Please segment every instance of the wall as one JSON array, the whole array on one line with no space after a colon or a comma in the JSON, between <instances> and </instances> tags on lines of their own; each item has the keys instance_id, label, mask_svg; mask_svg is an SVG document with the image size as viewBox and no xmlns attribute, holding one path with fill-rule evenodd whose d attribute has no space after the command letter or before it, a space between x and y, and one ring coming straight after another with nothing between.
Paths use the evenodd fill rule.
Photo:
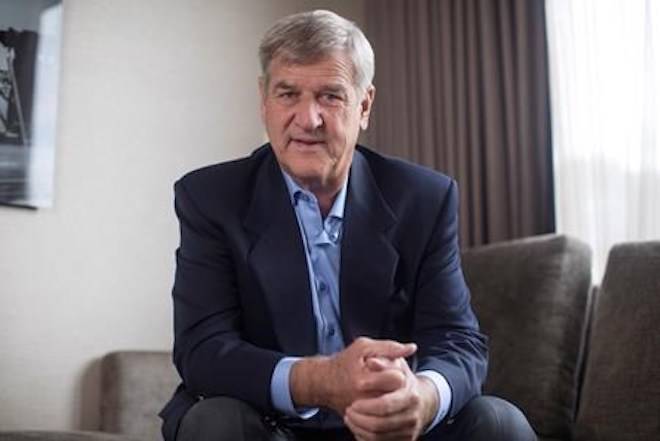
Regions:
<instances>
[{"instance_id":1,"label":"wall","mask_svg":"<svg viewBox=\"0 0 660 441\"><path fill-rule=\"evenodd\" d=\"M258 113L256 46L264 29L276 18L298 10L324 6L361 21L362 2L342 1L176 0L65 0L54 208L35 211L0 208L0 429L90 429L98 424L98 358L117 349L169 349L172 337L170 292L173 272L173 252L179 239L172 209L172 183L178 176L195 167L246 154L264 139Z\"/></svg>"}]
</instances>

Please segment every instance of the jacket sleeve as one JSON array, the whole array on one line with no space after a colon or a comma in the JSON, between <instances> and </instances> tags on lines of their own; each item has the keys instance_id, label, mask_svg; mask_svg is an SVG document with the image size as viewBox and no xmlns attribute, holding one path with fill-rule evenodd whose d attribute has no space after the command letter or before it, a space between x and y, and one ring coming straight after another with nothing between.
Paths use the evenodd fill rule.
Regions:
<instances>
[{"instance_id":1,"label":"jacket sleeve","mask_svg":"<svg viewBox=\"0 0 660 441\"><path fill-rule=\"evenodd\" d=\"M443 375L449 384L452 394L452 400L449 417L456 415L467 401L481 393L481 387L486 375L487 367L487 340L479 331L478 323L470 304L470 294L461 270L457 220L458 194L456 183L452 181L447 191L421 262L416 283L416 302L414 316L413 339L418 345L418 370L433 370Z\"/></svg>"},{"instance_id":2,"label":"jacket sleeve","mask_svg":"<svg viewBox=\"0 0 660 441\"><path fill-rule=\"evenodd\" d=\"M275 366L284 354L260 348L243 340L241 334L241 313L235 264L228 238L220 223L209 218L197 204L193 195L186 187L186 178L175 183L175 208L180 224L180 245L176 253L176 270L173 290L174 318L174 362L189 394L199 397L205 397L221 395L237 398L263 410L272 410L270 395L270 380Z\"/></svg>"}]
</instances>

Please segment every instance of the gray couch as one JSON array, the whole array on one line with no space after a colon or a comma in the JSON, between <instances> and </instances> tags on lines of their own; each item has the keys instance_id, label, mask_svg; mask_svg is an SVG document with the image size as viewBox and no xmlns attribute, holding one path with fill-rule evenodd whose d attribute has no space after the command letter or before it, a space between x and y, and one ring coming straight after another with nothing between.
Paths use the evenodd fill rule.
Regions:
<instances>
[{"instance_id":1,"label":"gray couch","mask_svg":"<svg viewBox=\"0 0 660 441\"><path fill-rule=\"evenodd\" d=\"M473 302L485 333L490 336L491 362L484 392L507 398L524 409L541 440L614 441L660 441L660 329L656 327L660 320L660 242L632 243L617 246L611 251L603 284L597 291L590 286L590 251L585 244L564 236L550 235L494 244L469 250L463 254L464 270L473 295ZM98 432L0 432L0 441L55 440L85 441L160 440L160 422L156 415L174 389L178 380L167 352L114 352L102 360L103 395L101 406L101 425Z\"/></svg>"}]
</instances>

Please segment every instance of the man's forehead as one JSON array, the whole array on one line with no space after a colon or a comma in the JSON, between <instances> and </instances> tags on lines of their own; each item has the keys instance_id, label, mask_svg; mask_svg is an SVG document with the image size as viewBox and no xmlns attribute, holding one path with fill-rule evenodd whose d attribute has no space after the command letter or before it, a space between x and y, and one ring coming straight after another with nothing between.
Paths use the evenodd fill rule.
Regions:
<instances>
[{"instance_id":1,"label":"man's forehead","mask_svg":"<svg viewBox=\"0 0 660 441\"><path fill-rule=\"evenodd\" d=\"M310 86L320 89L331 91L338 91L336 92L346 91L350 85L343 82L323 81L323 79L318 79ZM294 79L280 78L282 79L276 79L272 83L274 89L297 89L311 85L307 82L297 81Z\"/></svg>"},{"instance_id":2,"label":"man's forehead","mask_svg":"<svg viewBox=\"0 0 660 441\"><path fill-rule=\"evenodd\" d=\"M353 80L354 74L351 61L343 54L334 54L304 62L293 60L285 56L278 56L271 63L268 70L269 79L271 84L277 87L292 87L310 83L323 84L327 87L338 89L345 89L353 84Z\"/></svg>"}]
</instances>

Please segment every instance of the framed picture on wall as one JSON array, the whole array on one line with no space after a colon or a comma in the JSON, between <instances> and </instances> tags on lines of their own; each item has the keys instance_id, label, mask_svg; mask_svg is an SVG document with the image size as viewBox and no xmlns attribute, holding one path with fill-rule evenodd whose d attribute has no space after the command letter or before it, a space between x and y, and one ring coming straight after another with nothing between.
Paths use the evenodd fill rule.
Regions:
<instances>
[{"instance_id":1,"label":"framed picture on wall","mask_svg":"<svg viewBox=\"0 0 660 441\"><path fill-rule=\"evenodd\" d=\"M0 204L35 208L52 206L53 198L58 86L61 39L61 19L62 11L61 0L0 0Z\"/></svg>"}]
</instances>

